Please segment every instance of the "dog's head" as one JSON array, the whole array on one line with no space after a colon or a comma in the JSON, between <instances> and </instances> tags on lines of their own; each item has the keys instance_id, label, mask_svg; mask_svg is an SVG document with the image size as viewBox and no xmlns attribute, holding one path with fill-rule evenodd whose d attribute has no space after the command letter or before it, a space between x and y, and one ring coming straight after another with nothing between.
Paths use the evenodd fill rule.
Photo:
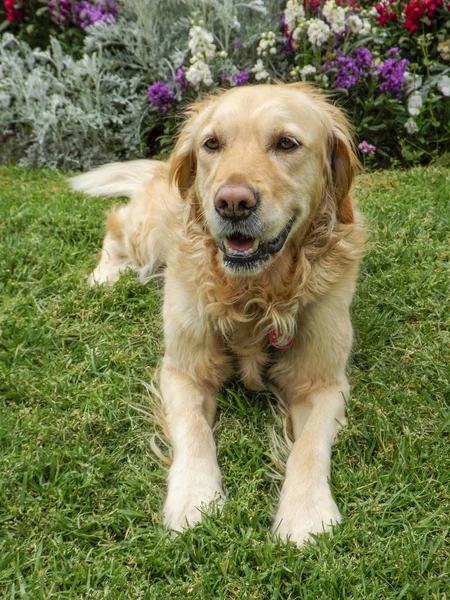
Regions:
<instances>
[{"instance_id":1,"label":"dog's head","mask_svg":"<svg viewBox=\"0 0 450 600\"><path fill-rule=\"evenodd\" d=\"M357 161L353 152L346 119L338 109L325 101L319 93L309 86L300 84L280 85L235 88L194 105L183 128L171 160L172 176L182 195L198 203L199 215L222 252L224 269L235 274L256 274L262 270L305 230L322 200L331 203L338 219L345 224L353 221L352 205L348 195Z\"/></svg>"}]
</instances>

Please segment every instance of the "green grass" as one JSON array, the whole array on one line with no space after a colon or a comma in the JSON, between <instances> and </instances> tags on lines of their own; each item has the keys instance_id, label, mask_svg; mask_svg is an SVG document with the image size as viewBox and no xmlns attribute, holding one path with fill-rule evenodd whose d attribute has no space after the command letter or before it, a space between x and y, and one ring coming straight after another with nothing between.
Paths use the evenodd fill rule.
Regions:
<instances>
[{"instance_id":1,"label":"green grass","mask_svg":"<svg viewBox=\"0 0 450 600\"><path fill-rule=\"evenodd\" d=\"M151 402L146 385L161 356L160 280L143 287L129 274L111 289L90 289L85 282L102 239L103 215L110 202L70 193L62 175L0 166L0 262L1 290L0 387L0 598L87 599L131 598L166 599L329 599L440 599L450 597L449 554L450 499L449 492L449 291L450 171L443 168L416 169L408 172L384 172L360 177L355 190L371 233L353 309L356 341L349 371L354 388L348 408L349 425L339 439L333 454L332 487L345 520L332 539L325 536L303 549L272 541L268 532L277 497L270 454L270 431L275 422L268 394L248 395L238 386L222 394L217 435L220 461L229 498L223 514L206 518L200 526L172 539L160 523L167 468L152 455L149 441L156 428L137 407L147 409Z\"/></svg>"}]
</instances>

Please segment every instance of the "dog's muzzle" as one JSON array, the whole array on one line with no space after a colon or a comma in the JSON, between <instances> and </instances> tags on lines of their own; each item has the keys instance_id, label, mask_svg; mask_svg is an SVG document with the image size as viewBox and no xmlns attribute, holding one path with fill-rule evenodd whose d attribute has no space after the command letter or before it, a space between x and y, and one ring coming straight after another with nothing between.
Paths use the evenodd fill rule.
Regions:
<instances>
[{"instance_id":1,"label":"dog's muzzle","mask_svg":"<svg viewBox=\"0 0 450 600\"><path fill-rule=\"evenodd\" d=\"M249 272L258 270L261 265L268 260L270 256L280 251L283 247L294 223L294 217L289 221L277 237L269 241L263 239L261 223L259 216L260 194L250 186L242 184L224 184L218 190L214 198L214 205L217 219L221 231L218 237L218 245L223 254L223 262L227 270L238 272Z\"/></svg>"},{"instance_id":2,"label":"dog's muzzle","mask_svg":"<svg viewBox=\"0 0 450 600\"><path fill-rule=\"evenodd\" d=\"M232 270L239 270L239 267L243 267L248 271L254 270L259 267L268 260L270 256L280 251L283 247L293 226L295 220L293 217L286 225L277 237L267 242L238 231L235 232L218 241L218 245L223 254L223 259L224 265Z\"/></svg>"}]
</instances>

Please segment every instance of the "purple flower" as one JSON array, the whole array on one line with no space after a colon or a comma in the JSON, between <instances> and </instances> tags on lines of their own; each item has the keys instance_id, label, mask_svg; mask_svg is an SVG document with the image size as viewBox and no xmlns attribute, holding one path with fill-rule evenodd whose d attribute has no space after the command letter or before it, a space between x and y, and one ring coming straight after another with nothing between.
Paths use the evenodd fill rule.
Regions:
<instances>
[{"instance_id":1,"label":"purple flower","mask_svg":"<svg viewBox=\"0 0 450 600\"><path fill-rule=\"evenodd\" d=\"M236 86L240 86L245 84L248 82L249 78L249 74L246 70L242 70L237 74L232 76L233 81Z\"/></svg>"},{"instance_id":2,"label":"purple flower","mask_svg":"<svg viewBox=\"0 0 450 600\"><path fill-rule=\"evenodd\" d=\"M351 55L354 59L356 64L360 70L369 69L372 64L372 55L369 49L365 47L359 47L354 50Z\"/></svg>"},{"instance_id":3,"label":"purple flower","mask_svg":"<svg viewBox=\"0 0 450 600\"><path fill-rule=\"evenodd\" d=\"M235 47L238 49L242 49L244 46L243 42L239 41L235 44Z\"/></svg>"},{"instance_id":4,"label":"purple flower","mask_svg":"<svg viewBox=\"0 0 450 600\"><path fill-rule=\"evenodd\" d=\"M364 154L375 155L376 151L376 147L373 145L364 140L358 146L358 147L361 151Z\"/></svg>"},{"instance_id":5,"label":"purple flower","mask_svg":"<svg viewBox=\"0 0 450 600\"><path fill-rule=\"evenodd\" d=\"M67 27L74 24L84 30L98 21L102 21L106 23L110 23L116 21L117 11L117 5L114 0L94 0L91 2L87 0L83 0L79 2L76 0L51 0L47 6L56 24L62 27Z\"/></svg>"},{"instance_id":6,"label":"purple flower","mask_svg":"<svg viewBox=\"0 0 450 600\"><path fill-rule=\"evenodd\" d=\"M80 28L84 30L98 21L109 23L116 21L117 9L117 4L112 0L100 0L95 4L92 3L86 0L84 0L75 6L75 14L76 20Z\"/></svg>"},{"instance_id":7,"label":"purple flower","mask_svg":"<svg viewBox=\"0 0 450 600\"><path fill-rule=\"evenodd\" d=\"M359 79L359 70L357 65L353 58L349 56L340 55L334 63L337 68L337 75L334 83L334 87L346 89L352 87Z\"/></svg>"},{"instance_id":8,"label":"purple flower","mask_svg":"<svg viewBox=\"0 0 450 600\"><path fill-rule=\"evenodd\" d=\"M102 12L101 8L92 4L86 0L79 3L75 8L75 12L76 18L81 29L85 29L97 21L101 19L103 13Z\"/></svg>"},{"instance_id":9,"label":"purple flower","mask_svg":"<svg viewBox=\"0 0 450 600\"><path fill-rule=\"evenodd\" d=\"M339 50L336 60L330 62L323 70L327 70L330 68L336 68L336 78L333 85L335 88L348 89L357 83L359 79L368 75L372 62L372 54L366 47L360 47L353 51L350 55L346 56Z\"/></svg>"},{"instance_id":10,"label":"purple flower","mask_svg":"<svg viewBox=\"0 0 450 600\"><path fill-rule=\"evenodd\" d=\"M48 3L48 8L52 16L55 23L61 27L65 27L69 25L72 20L72 2L69 0L56 0Z\"/></svg>"},{"instance_id":11,"label":"purple flower","mask_svg":"<svg viewBox=\"0 0 450 600\"><path fill-rule=\"evenodd\" d=\"M381 81L380 90L382 92L390 92L393 97L398 99L402 99L402 90L404 83L404 76L406 68L410 63L410 61L406 59L387 58L384 62L376 67L376 73Z\"/></svg>"},{"instance_id":12,"label":"purple flower","mask_svg":"<svg viewBox=\"0 0 450 600\"><path fill-rule=\"evenodd\" d=\"M281 49L284 52L289 56L291 56L295 54L295 48L293 39L292 35L287 35L289 36L286 36L283 44Z\"/></svg>"},{"instance_id":13,"label":"purple flower","mask_svg":"<svg viewBox=\"0 0 450 600\"><path fill-rule=\"evenodd\" d=\"M221 75L221 79L223 84L228 84L232 86L241 86L248 82L249 78L249 73L245 70L243 70L238 73L233 75L228 72L223 72Z\"/></svg>"},{"instance_id":14,"label":"purple flower","mask_svg":"<svg viewBox=\"0 0 450 600\"><path fill-rule=\"evenodd\" d=\"M392 56L390 55L398 54L399 52L399 48L395 47L393 47L387 51L387 56Z\"/></svg>"},{"instance_id":15,"label":"purple flower","mask_svg":"<svg viewBox=\"0 0 450 600\"><path fill-rule=\"evenodd\" d=\"M177 69L175 77L175 81L179 86L181 93L186 93L187 89L188 91L189 84L186 78L185 74L185 70L181 67Z\"/></svg>"},{"instance_id":16,"label":"purple flower","mask_svg":"<svg viewBox=\"0 0 450 600\"><path fill-rule=\"evenodd\" d=\"M148 89L148 98L151 104L159 108L161 112L166 113L169 108L173 107L176 103L176 99L174 94L170 91L168 86L165 81L160 80L152 84Z\"/></svg>"},{"instance_id":17,"label":"purple flower","mask_svg":"<svg viewBox=\"0 0 450 600\"><path fill-rule=\"evenodd\" d=\"M336 68L336 78L333 85L336 88L346 89L351 87L358 81L360 74L359 69L354 59L350 56L345 56L340 51L335 61L331 61L328 65L325 66L326 71L329 68Z\"/></svg>"},{"instance_id":18,"label":"purple flower","mask_svg":"<svg viewBox=\"0 0 450 600\"><path fill-rule=\"evenodd\" d=\"M80 2L75 8L75 12L78 24L83 30L99 21L109 23L116 21L117 9L117 5L111 0L99 0L96 4L86 1Z\"/></svg>"}]
</instances>

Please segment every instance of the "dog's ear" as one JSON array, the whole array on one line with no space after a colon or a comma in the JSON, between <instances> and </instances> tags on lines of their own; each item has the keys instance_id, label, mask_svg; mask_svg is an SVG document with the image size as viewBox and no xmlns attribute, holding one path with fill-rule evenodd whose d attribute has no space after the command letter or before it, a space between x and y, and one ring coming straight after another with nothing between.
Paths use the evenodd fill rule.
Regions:
<instances>
[{"instance_id":1,"label":"dog's ear","mask_svg":"<svg viewBox=\"0 0 450 600\"><path fill-rule=\"evenodd\" d=\"M335 205L339 222L346 224L355 222L352 203L350 195L350 191L356 169L362 168L355 154L349 124L342 111L328 101L325 95L317 88L310 84L301 82L289 83L289 87L299 90L314 100L322 114L322 122L327 124L328 135L324 174L326 185L325 192Z\"/></svg>"},{"instance_id":2,"label":"dog's ear","mask_svg":"<svg viewBox=\"0 0 450 600\"><path fill-rule=\"evenodd\" d=\"M195 179L196 167L196 158L193 146L194 136L192 129L189 125L188 120L181 131L173 153L170 160L170 166L169 179L173 185L177 187L182 197L185 198Z\"/></svg>"},{"instance_id":3,"label":"dog's ear","mask_svg":"<svg viewBox=\"0 0 450 600\"><path fill-rule=\"evenodd\" d=\"M190 107L186 113L186 119L178 138L176 145L169 162L170 168L169 179L179 190L182 197L186 197L195 180L197 161L194 146L196 134L203 120L205 110L214 102L214 97L208 97L207 99L197 102Z\"/></svg>"},{"instance_id":4,"label":"dog's ear","mask_svg":"<svg viewBox=\"0 0 450 600\"><path fill-rule=\"evenodd\" d=\"M336 107L332 105L328 105L328 111L332 120L332 130L328 140L328 151L326 172L327 186L327 192L334 199L337 211L338 221L345 224L354 223L354 215L350 192L355 172L361 166L355 154L348 122L342 112Z\"/></svg>"}]
</instances>

